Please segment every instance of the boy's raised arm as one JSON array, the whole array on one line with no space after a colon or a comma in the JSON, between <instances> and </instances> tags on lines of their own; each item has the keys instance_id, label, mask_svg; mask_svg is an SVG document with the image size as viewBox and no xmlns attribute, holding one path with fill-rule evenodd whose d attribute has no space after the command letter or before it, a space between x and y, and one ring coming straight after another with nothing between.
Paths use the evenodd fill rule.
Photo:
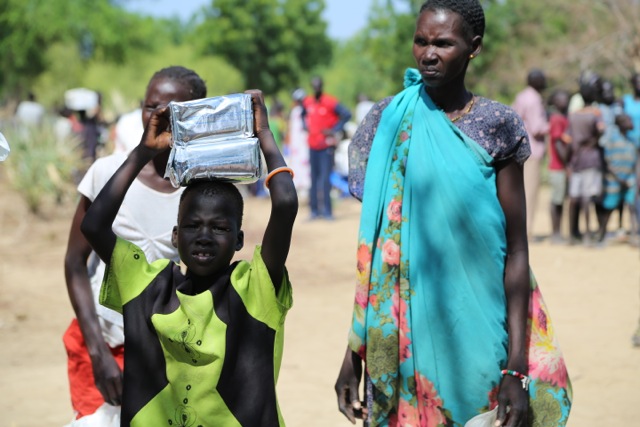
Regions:
<instances>
[{"instance_id":1,"label":"boy's raised arm","mask_svg":"<svg viewBox=\"0 0 640 427\"><path fill-rule=\"evenodd\" d=\"M278 289L283 279L285 262L289 251L293 226L298 208L298 198L291 174L285 171L273 175L269 180L269 189L271 200L271 214L262 240L262 257L268 270L274 286ZM246 91L252 96L256 135L259 139L269 172L287 166L269 128L267 112L262 94L259 90Z\"/></svg>"},{"instance_id":2,"label":"boy's raised arm","mask_svg":"<svg viewBox=\"0 0 640 427\"><path fill-rule=\"evenodd\" d=\"M87 211L81 225L81 231L98 255L106 264L110 263L112 253L115 245L116 237L112 230L112 225L129 187L143 167L157 154L169 148L171 140L167 106L154 111L145 130L140 144L132 151L124 162L103 188Z\"/></svg>"}]
</instances>

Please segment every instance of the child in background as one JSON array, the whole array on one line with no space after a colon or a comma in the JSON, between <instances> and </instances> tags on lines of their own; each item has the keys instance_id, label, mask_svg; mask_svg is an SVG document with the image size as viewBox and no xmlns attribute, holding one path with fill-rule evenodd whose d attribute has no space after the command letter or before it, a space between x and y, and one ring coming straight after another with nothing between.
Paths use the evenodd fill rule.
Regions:
<instances>
[{"instance_id":1,"label":"child in background","mask_svg":"<svg viewBox=\"0 0 640 427\"><path fill-rule=\"evenodd\" d=\"M590 75L580 82L580 93L585 102L585 106L579 110L569 115L569 127L568 131L572 142L570 165L571 174L569 180L570 211L569 211L571 243L576 243L581 241L587 245L592 245L592 233L590 227L591 208L602 194L602 180L603 160L602 149L599 144L600 137L606 129L599 110L595 104L600 93L601 79L596 75ZM585 221L585 233L579 233L579 217L582 210Z\"/></svg>"},{"instance_id":2,"label":"child in background","mask_svg":"<svg viewBox=\"0 0 640 427\"><path fill-rule=\"evenodd\" d=\"M242 198L234 184L217 181L197 182L186 187L180 201L177 225L173 227L172 241L187 269L183 275L178 264L166 259L149 263L140 248L114 234L111 228L117 212L131 184L143 166L156 156L166 155L171 141L167 107L154 110L140 143L105 186L87 212L82 223L82 231L96 252L108 266L100 294L101 303L124 314L126 345L123 389L122 426L159 426L172 424L194 426L284 426L277 402L275 388L282 356L284 319L292 303L291 288L285 267L298 205L291 169L287 167L270 130L263 98L259 91L251 91L256 130L269 172L266 182L272 202L271 213L261 245L256 247L252 261L231 262L235 252L242 248L244 237L241 227L243 208Z\"/></svg>"},{"instance_id":3,"label":"child in background","mask_svg":"<svg viewBox=\"0 0 640 427\"><path fill-rule=\"evenodd\" d=\"M635 206L636 188L636 164L637 158L635 145L625 135L634 128L631 117L625 114L615 116L615 122L618 131L610 134L609 140L605 148L604 198L602 204L604 211L598 235L598 242L603 243L606 236L607 224L612 212L622 204L626 205L630 213L631 234L632 244L637 245L637 230Z\"/></svg>"},{"instance_id":4,"label":"child in background","mask_svg":"<svg viewBox=\"0 0 640 427\"><path fill-rule=\"evenodd\" d=\"M567 192L567 165L569 160L571 139L567 133L568 125L568 109L570 97L569 93L563 90L558 90L550 97L550 102L554 109L549 118L549 126L550 144L549 151L550 155L549 166L549 176L551 187L551 204L550 208L552 228L551 243L556 244L564 242L561 232L561 223L563 212L563 208Z\"/></svg>"},{"instance_id":5,"label":"child in background","mask_svg":"<svg viewBox=\"0 0 640 427\"><path fill-rule=\"evenodd\" d=\"M91 251L91 247L80 231L80 225L88 209L102 188L126 158L126 154L118 153L98 159L88 170L78 187L80 198L71 226L64 264L67 289L76 317L65 333L63 339L68 358L68 371L72 406L77 420L89 415L94 419L100 419L105 413L118 415L122 396L122 367L124 359L124 337L122 316L118 313L101 306L97 301L105 266ZM163 258L178 259L178 251L172 246L170 228L174 225L182 189L176 189L164 177L168 153L155 158L144 166L134 182L117 215L113 228L115 233L140 247L149 261ZM146 126L154 109L171 101L184 101L206 97L207 92L205 83L194 71L180 66L171 66L156 72L149 80L139 119Z\"/></svg>"}]
</instances>

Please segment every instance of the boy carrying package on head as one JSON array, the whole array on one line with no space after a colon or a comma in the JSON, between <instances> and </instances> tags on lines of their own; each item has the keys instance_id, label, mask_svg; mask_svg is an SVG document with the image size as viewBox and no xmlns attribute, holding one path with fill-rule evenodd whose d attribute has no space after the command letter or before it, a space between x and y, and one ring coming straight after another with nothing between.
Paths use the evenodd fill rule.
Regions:
<instances>
[{"instance_id":1,"label":"boy carrying package on head","mask_svg":"<svg viewBox=\"0 0 640 427\"><path fill-rule=\"evenodd\" d=\"M142 251L131 243L119 238L112 232L111 225L129 187L142 167L153 157L169 149L172 140L167 107L154 111L140 143L105 186L87 212L81 230L107 267L100 297L101 303L123 313L126 343L122 412L122 426L284 426L278 406L275 387L282 356L284 319L292 303L291 287L285 267L298 205L291 169L287 168L270 131L262 93L251 90L256 133L270 173L267 178L272 203L270 216L261 245L256 247L251 261L232 262L235 252L242 248L244 239L241 227L243 208L242 198L233 183L214 180L196 182L187 186L180 201L177 224L173 229L172 241L187 269L183 275L178 264L165 260L148 263Z\"/></svg>"}]
</instances>

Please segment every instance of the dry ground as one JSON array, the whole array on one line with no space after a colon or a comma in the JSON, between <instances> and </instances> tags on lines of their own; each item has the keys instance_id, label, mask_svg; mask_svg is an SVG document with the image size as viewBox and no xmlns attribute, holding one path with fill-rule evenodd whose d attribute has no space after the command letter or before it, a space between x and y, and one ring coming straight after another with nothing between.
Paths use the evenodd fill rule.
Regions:
<instances>
[{"instance_id":1,"label":"dry ground","mask_svg":"<svg viewBox=\"0 0 640 427\"><path fill-rule=\"evenodd\" d=\"M567 362L574 389L574 406L569 427L640 426L640 349L631 347L630 338L640 315L639 283L640 267L638 250L625 245L612 245L604 249L557 246L543 242L531 244L531 262L550 310ZM0 177L0 400L0 426L19 427L61 426L70 420L71 412L67 390L65 357L61 337L72 316L63 279L63 257L74 203L49 207L44 219L29 215L21 200L8 189L8 183ZM288 264L294 288L295 304L288 318L285 354L278 388L282 410L289 426L345 426L350 425L337 411L332 387L344 352L353 294L353 276L359 204L349 199L336 202L337 221L331 222L306 222L307 210L303 207L296 225L292 252ZM245 225L249 247L259 239L269 201L252 199L247 201ZM542 193L536 231L543 233L549 228L546 210L547 192Z\"/></svg>"}]
</instances>

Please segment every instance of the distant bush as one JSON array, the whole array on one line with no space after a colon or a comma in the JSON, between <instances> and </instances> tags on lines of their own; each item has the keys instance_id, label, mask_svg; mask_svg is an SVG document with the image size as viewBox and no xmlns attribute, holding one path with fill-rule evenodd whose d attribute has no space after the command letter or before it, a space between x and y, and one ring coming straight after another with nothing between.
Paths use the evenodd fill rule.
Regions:
<instances>
[{"instance_id":1,"label":"distant bush","mask_svg":"<svg viewBox=\"0 0 640 427\"><path fill-rule=\"evenodd\" d=\"M41 214L44 202L52 202L61 203L65 197L75 193L74 177L83 169L79 147L79 140L73 136L66 137L61 140L56 136L53 122L46 122L40 127L24 127L11 124L4 124L0 129L10 144L11 152L2 166L5 171L10 184L24 199L30 211L35 214Z\"/></svg>"}]
</instances>

